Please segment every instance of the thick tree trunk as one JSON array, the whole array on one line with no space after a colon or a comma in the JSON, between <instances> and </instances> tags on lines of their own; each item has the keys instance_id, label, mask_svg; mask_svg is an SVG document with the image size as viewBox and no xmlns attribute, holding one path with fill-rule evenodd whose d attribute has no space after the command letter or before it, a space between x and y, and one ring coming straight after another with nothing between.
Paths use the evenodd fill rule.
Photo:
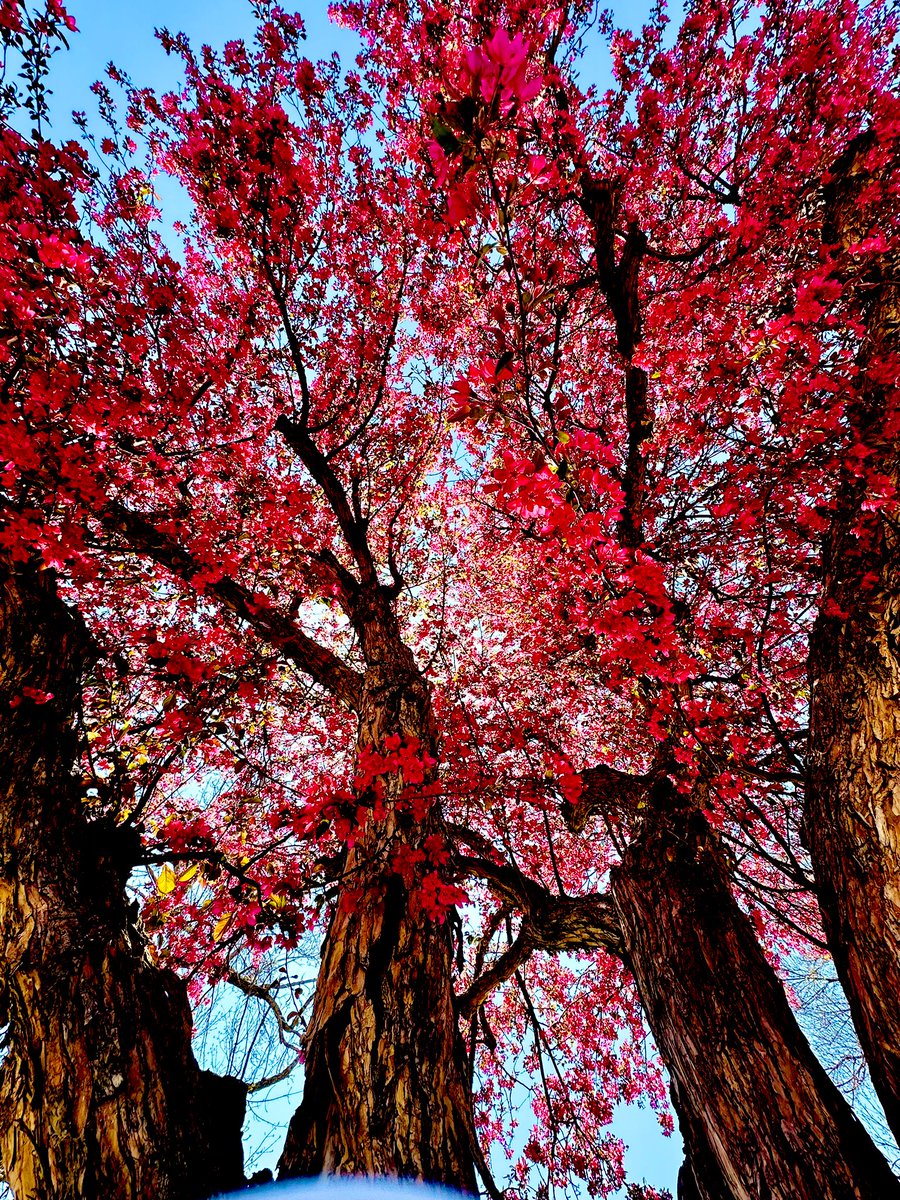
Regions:
<instances>
[{"instance_id":1,"label":"thick tree trunk","mask_svg":"<svg viewBox=\"0 0 900 1200\"><path fill-rule=\"evenodd\" d=\"M326 939L307 1041L306 1074L303 1100L292 1121L279 1167L281 1177L333 1174L410 1177L474 1192L474 1125L453 993L453 949L449 929L422 912L416 893L393 868L397 852L422 850L427 837L443 831L437 806L421 821L396 803L404 781L385 777L384 816L369 813L346 857L336 907ZM418 740L423 752L435 758L436 740L428 688L388 614L379 612L368 627L364 645L367 660L359 735L359 747L382 747L390 734Z\"/></svg>"},{"instance_id":2,"label":"thick tree trunk","mask_svg":"<svg viewBox=\"0 0 900 1200\"><path fill-rule=\"evenodd\" d=\"M810 642L810 732L805 827L827 939L877 1091L894 1135L900 1138L900 742L900 560L896 500L873 512L870 492L877 477L900 491L900 437L895 373L884 361L900 354L900 258L895 253L858 280L848 271L846 286L856 288L868 335L860 360L861 387L848 413L856 442L867 449L861 475L848 472L837 498L837 507L824 547L824 603ZM850 147L827 197L827 239L847 247L862 240L883 214L860 200L860 192L873 182L864 165L871 139L861 138Z\"/></svg>"},{"instance_id":3,"label":"thick tree trunk","mask_svg":"<svg viewBox=\"0 0 900 1200\"><path fill-rule=\"evenodd\" d=\"M16 1200L195 1200L243 1182L240 1134L244 1103L244 1085L200 1072L190 1049L191 1015L184 986L174 974L150 964L127 901L125 885L136 848L118 828L86 821L75 769L78 745L73 725L89 645L85 629L57 597L50 573L0 565L0 980L4 1020L8 1023L6 1056L0 1076L0 1159Z\"/></svg>"},{"instance_id":4,"label":"thick tree trunk","mask_svg":"<svg viewBox=\"0 0 900 1200\"><path fill-rule=\"evenodd\" d=\"M730 891L723 850L700 812L689 808L666 780L653 787L643 828L613 873L612 892L620 917L626 952L650 1027L671 1078L672 1097L686 1143L689 1164L682 1184L685 1195L710 1200L884 1200L900 1196L900 1184L812 1053L795 1020L783 990Z\"/></svg>"}]
</instances>

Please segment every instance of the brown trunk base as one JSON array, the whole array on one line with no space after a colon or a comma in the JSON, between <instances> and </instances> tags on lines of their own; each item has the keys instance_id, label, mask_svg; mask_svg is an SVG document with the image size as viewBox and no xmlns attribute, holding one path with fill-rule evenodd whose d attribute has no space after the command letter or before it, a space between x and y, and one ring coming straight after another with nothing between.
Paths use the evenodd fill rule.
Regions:
<instances>
[{"instance_id":1,"label":"brown trunk base","mask_svg":"<svg viewBox=\"0 0 900 1200\"><path fill-rule=\"evenodd\" d=\"M749 921L736 904L729 887L722 848L701 814L688 808L666 780L655 787L645 827L613 874L612 892L620 915L627 953L655 1041L672 1080L672 1093L698 1194L705 1200L885 1200L900 1196L900 1183L811 1051L791 1011L783 989L764 956Z\"/></svg>"},{"instance_id":2,"label":"brown trunk base","mask_svg":"<svg viewBox=\"0 0 900 1200\"><path fill-rule=\"evenodd\" d=\"M200 1072L191 1050L191 1015L183 982L150 962L126 898L125 884L137 847L135 835L101 822L87 823L74 771L78 749L72 723L89 648L84 628L58 598L49 573L23 568L0 572L0 981L8 1050L0 1075L0 1158L16 1200L192 1200L243 1184L241 1133L245 1085Z\"/></svg>"},{"instance_id":3,"label":"brown trunk base","mask_svg":"<svg viewBox=\"0 0 900 1200\"><path fill-rule=\"evenodd\" d=\"M469 1093L464 1081L452 994L450 938L445 928L411 909L411 899L399 876L393 876L382 890L369 890L351 911L337 910L326 943L315 1013L309 1034L303 1102L292 1120L279 1168L279 1177L327 1174L401 1177L438 1183L469 1192L475 1192Z\"/></svg>"},{"instance_id":4,"label":"brown trunk base","mask_svg":"<svg viewBox=\"0 0 900 1200\"><path fill-rule=\"evenodd\" d=\"M326 938L307 1043L306 1076L303 1100L292 1121L279 1167L280 1177L326 1174L401 1177L427 1181L474 1193L477 1144L453 989L453 948L448 927L423 913L414 893L420 869L403 878L394 869L395 854L410 851L422 856L427 837L443 832L438 807L416 820L403 802L403 776L396 774L381 777L383 817L369 814L345 860L338 903ZM380 592L369 597L371 613L360 620L367 663L360 717L360 747L382 747L390 734L415 743L434 761L436 741L428 687L400 636L386 596Z\"/></svg>"}]
</instances>

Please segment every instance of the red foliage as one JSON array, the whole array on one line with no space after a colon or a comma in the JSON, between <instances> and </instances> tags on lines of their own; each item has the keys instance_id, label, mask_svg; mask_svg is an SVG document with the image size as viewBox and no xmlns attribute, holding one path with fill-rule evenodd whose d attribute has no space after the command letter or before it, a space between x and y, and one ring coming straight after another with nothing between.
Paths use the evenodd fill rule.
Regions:
<instances>
[{"instance_id":1,"label":"red foliage","mask_svg":"<svg viewBox=\"0 0 900 1200\"><path fill-rule=\"evenodd\" d=\"M674 33L659 10L639 35L607 28L615 81L603 95L578 74L588 10L519 4L411 6L379 0L340 9L367 39L358 74L303 58L301 19L263 3L257 39L195 54L181 37L162 41L185 62L186 88L163 97L124 86L124 134L107 84L96 89L109 122L104 175L83 148L4 128L0 140L0 421L5 553L59 570L106 652L87 697L89 797L141 829L149 863L174 862L177 884L147 898L147 920L172 959L217 974L236 945L260 955L322 921L330 867L366 819L385 820L382 778L403 777L398 809L420 823L432 807L535 880L573 895L600 889L639 813L612 809L592 840L566 831L557 803L578 801L581 771L598 763L644 771L665 750L684 789L703 777L708 817L736 849L735 883L773 954L818 931L798 825L808 632L818 599L819 543L843 466L869 471L850 411L861 334L843 294L837 249L822 243L820 192L839 153L860 130L872 129L871 164L897 156L900 114L891 76L897 27L885 6L842 0L694 3ZM554 1187L578 1176L598 1195L621 1184L621 1148L604 1133L618 1101L664 1100L659 1068L644 1054L639 1007L619 968L601 952L579 960L535 959L488 1003L477 1049L481 1131L513 1154L512 1126L500 1119L516 1059L536 1079L539 1057L555 1066L534 1097L536 1123L514 1172L524 1190L533 1166ZM404 637L428 675L442 739L440 763L398 734L358 748L350 701L362 657L351 615L352 580L369 572L392 589ZM397 850L387 868L415 890L425 918L441 921L465 902L467 979L480 933L513 934L486 887L461 888L453 869L465 836ZM897 236L897 205L876 190L861 199L871 229L851 253L859 278ZM192 202L191 223L167 243L157 206L163 176L177 180ZM896 511L897 495L873 472L871 508ZM4 2L0 24L17 37L23 7ZM75 27L55 2L45 19Z\"/></svg>"}]
</instances>

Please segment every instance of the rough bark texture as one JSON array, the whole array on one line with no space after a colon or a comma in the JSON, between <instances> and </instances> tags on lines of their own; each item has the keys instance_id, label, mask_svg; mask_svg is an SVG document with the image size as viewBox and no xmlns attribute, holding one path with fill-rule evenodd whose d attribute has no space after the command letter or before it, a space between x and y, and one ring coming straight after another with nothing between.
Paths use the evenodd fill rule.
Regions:
<instances>
[{"instance_id":1,"label":"rough bark texture","mask_svg":"<svg viewBox=\"0 0 900 1200\"><path fill-rule=\"evenodd\" d=\"M686 1149L685 1158L679 1171L676 1189L676 1200L733 1200L731 1192L722 1180L717 1164L709 1158L702 1160L700 1147L695 1145L692 1152ZM688 1131L681 1129L685 1142Z\"/></svg>"},{"instance_id":2,"label":"rough bark texture","mask_svg":"<svg viewBox=\"0 0 900 1200\"><path fill-rule=\"evenodd\" d=\"M151 964L128 904L124 886L137 848L119 828L86 821L74 769L78 743L72 726L89 645L81 622L58 600L50 573L0 565L0 982L7 1051L0 1078L0 1159L16 1200L193 1200L243 1183L240 1135L244 1104L244 1085L199 1071L190 1047L191 1015L184 986L174 974Z\"/></svg>"},{"instance_id":3,"label":"rough bark texture","mask_svg":"<svg viewBox=\"0 0 900 1200\"><path fill-rule=\"evenodd\" d=\"M427 836L443 830L436 806L423 822L394 807L403 780L386 779L384 817L369 816L346 857L337 904L325 942L307 1044L304 1098L292 1121L279 1167L280 1177L325 1174L385 1175L427 1180L474 1192L474 1125L452 990L453 947L448 929L420 912L415 895L392 869L392 857L402 845L419 849ZM381 747L389 734L418 739L424 751L435 758L436 738L427 685L402 641L386 600L378 598L361 624L366 667L360 716L359 745Z\"/></svg>"},{"instance_id":4,"label":"rough bark texture","mask_svg":"<svg viewBox=\"0 0 900 1200\"><path fill-rule=\"evenodd\" d=\"M880 474L900 490L900 450L898 446L896 376L884 360L900 353L900 259L895 252L860 279L848 268L844 284L855 291L868 334L860 357L860 389L848 414L856 441L866 448L865 475L846 474L824 549L824 603L810 643L811 706L805 833L814 868L826 936L876 1088L895 1136L900 1137L900 742L900 547L895 510L866 511L871 478ZM865 189L880 190L865 164L872 140L865 137L854 142L835 170L835 180L826 198L826 240L847 247L862 240L883 215L878 204L866 199Z\"/></svg>"},{"instance_id":5,"label":"rough bark texture","mask_svg":"<svg viewBox=\"0 0 900 1200\"><path fill-rule=\"evenodd\" d=\"M671 1077L672 1096L690 1159L681 1185L683 1196L717 1200L882 1200L900 1196L900 1183L813 1055L794 1018L782 988L731 893L722 848L699 811L688 809L665 779L652 790L644 826L613 873L612 892L620 917L627 959L634 974L649 1025Z\"/></svg>"}]
</instances>

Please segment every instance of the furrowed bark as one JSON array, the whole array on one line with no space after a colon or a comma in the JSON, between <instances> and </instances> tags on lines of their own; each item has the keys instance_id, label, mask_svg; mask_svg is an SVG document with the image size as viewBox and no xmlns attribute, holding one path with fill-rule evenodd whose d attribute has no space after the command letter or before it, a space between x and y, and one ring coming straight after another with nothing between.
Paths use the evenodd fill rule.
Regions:
<instances>
[{"instance_id":1,"label":"furrowed bark","mask_svg":"<svg viewBox=\"0 0 900 1200\"><path fill-rule=\"evenodd\" d=\"M151 965L124 888L138 846L136 837L110 824L86 821L75 770L78 746L72 722L80 700L80 680L90 652L87 632L57 596L50 573L0 564L0 983L7 1052L0 1076L0 1159L16 1200L194 1200L243 1183L240 1134L244 1107L244 1084L200 1071L191 1051L191 1014L184 985L173 972Z\"/></svg>"},{"instance_id":2,"label":"furrowed bark","mask_svg":"<svg viewBox=\"0 0 900 1200\"><path fill-rule=\"evenodd\" d=\"M703 1159L701 1150L695 1139L692 1148L688 1148L684 1127L679 1126L685 1145L685 1157L678 1174L676 1188L676 1200L732 1200L732 1194L722 1179L717 1164L709 1157Z\"/></svg>"},{"instance_id":3,"label":"furrowed bark","mask_svg":"<svg viewBox=\"0 0 900 1200\"><path fill-rule=\"evenodd\" d=\"M895 250L859 279L848 269L844 285L855 290L867 334L859 362L861 386L848 414L855 440L867 453L860 473L846 472L824 545L824 603L811 636L809 666L811 686L809 757L804 828L813 866L826 936L874 1082L892 1132L900 1138L900 751L900 554L896 502L872 509L871 494L876 477L900 491L900 444L896 375L900 343L900 259ZM873 189L876 201L887 175L873 177L865 161L874 144L870 136L857 139L834 171L835 180L826 196L826 240L846 248L863 240L884 217L878 204L865 199L865 189Z\"/></svg>"},{"instance_id":4,"label":"furrowed bark","mask_svg":"<svg viewBox=\"0 0 900 1200\"><path fill-rule=\"evenodd\" d=\"M707 1200L889 1200L900 1195L900 1183L817 1060L796 1023L783 989L729 888L726 862L720 843L699 811L690 807L665 778L652 789L643 826L612 874L611 891L619 914L626 957L638 987L648 1023L670 1076L672 1097L686 1145L683 1195Z\"/></svg>"},{"instance_id":5,"label":"furrowed bark","mask_svg":"<svg viewBox=\"0 0 900 1200\"><path fill-rule=\"evenodd\" d=\"M475 1192L474 1160L478 1152L452 987L453 949L448 927L422 913L416 894L393 869L393 858L401 849L421 850L428 836L444 832L437 806L420 822L396 806L403 780L389 776L385 778L384 817L368 815L346 857L337 904L325 942L307 1043L306 1076L302 1103L292 1119L279 1167L279 1177L337 1174L385 1175L431 1181ZM436 737L428 687L402 642L385 593L373 593L372 612L358 616L366 662L359 734L359 747L382 747L388 734L417 739L424 753L436 758Z\"/></svg>"}]
</instances>

